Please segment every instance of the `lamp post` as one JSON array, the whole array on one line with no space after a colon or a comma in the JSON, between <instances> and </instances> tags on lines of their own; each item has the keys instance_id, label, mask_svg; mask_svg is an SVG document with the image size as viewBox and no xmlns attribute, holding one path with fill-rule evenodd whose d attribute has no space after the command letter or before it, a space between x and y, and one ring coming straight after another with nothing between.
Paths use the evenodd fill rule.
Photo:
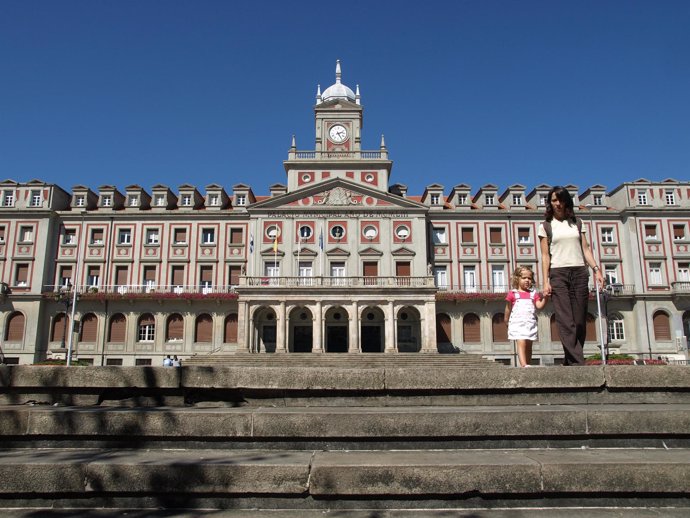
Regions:
<instances>
[{"instance_id":1,"label":"lamp post","mask_svg":"<svg viewBox=\"0 0 690 518\"><path fill-rule=\"evenodd\" d=\"M58 304L63 304L65 308L64 312L63 329L61 344L61 349L66 349L67 318L67 313L71 304L72 304L70 291L72 286L70 282L65 285L60 287L54 294L55 300ZM69 352L66 360L69 362Z\"/></svg>"},{"instance_id":2,"label":"lamp post","mask_svg":"<svg viewBox=\"0 0 690 518\"><path fill-rule=\"evenodd\" d=\"M82 210L81 213L80 232L77 252L75 274L75 281L71 304L72 308L70 324L70 330L69 341L66 364L67 366L71 366L74 332L74 324L76 305L79 290L81 258L82 244L85 240L84 231L84 218L87 210ZM64 338L63 340L63 348L64 346Z\"/></svg>"},{"instance_id":3,"label":"lamp post","mask_svg":"<svg viewBox=\"0 0 690 518\"><path fill-rule=\"evenodd\" d=\"M596 299L597 301L600 341L602 364L606 364L606 355L604 335L600 296L600 288L595 277L594 282L596 293ZM592 248L595 261L598 266L599 262L597 248L595 244L595 231L593 223L592 204L587 204L586 207L589 212L589 216L591 232L590 246Z\"/></svg>"}]
</instances>

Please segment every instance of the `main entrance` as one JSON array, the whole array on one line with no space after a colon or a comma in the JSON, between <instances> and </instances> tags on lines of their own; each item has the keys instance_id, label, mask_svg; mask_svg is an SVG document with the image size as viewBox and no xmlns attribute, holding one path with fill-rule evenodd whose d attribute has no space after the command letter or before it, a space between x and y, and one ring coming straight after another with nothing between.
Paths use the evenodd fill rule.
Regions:
<instances>
[{"instance_id":1,"label":"main entrance","mask_svg":"<svg viewBox=\"0 0 690 518\"><path fill-rule=\"evenodd\" d=\"M348 353L348 342L347 327L343 325L330 325L327 327L326 340L326 352L341 353Z\"/></svg>"},{"instance_id":2,"label":"main entrance","mask_svg":"<svg viewBox=\"0 0 690 518\"><path fill-rule=\"evenodd\" d=\"M312 352L313 344L313 329L311 325L307 326L300 326L302 325L293 327L293 352L298 353L307 353Z\"/></svg>"}]
</instances>

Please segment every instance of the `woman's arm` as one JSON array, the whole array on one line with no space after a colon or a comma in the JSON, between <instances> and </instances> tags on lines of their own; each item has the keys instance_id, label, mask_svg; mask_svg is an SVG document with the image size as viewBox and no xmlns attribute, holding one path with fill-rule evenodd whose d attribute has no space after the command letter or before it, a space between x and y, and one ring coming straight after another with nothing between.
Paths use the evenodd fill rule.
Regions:
<instances>
[{"instance_id":1,"label":"woman's arm","mask_svg":"<svg viewBox=\"0 0 690 518\"><path fill-rule=\"evenodd\" d=\"M599 286L600 290L604 288L604 278L599 265L597 265L588 242L584 233L581 236L581 241L583 253L584 258L586 263L589 267L593 269L595 277L596 282Z\"/></svg>"},{"instance_id":2,"label":"woman's arm","mask_svg":"<svg viewBox=\"0 0 690 518\"><path fill-rule=\"evenodd\" d=\"M540 244L542 264L543 293L545 297L551 295L551 288L549 279L550 261L550 257L548 239L547 237L540 237Z\"/></svg>"}]
</instances>

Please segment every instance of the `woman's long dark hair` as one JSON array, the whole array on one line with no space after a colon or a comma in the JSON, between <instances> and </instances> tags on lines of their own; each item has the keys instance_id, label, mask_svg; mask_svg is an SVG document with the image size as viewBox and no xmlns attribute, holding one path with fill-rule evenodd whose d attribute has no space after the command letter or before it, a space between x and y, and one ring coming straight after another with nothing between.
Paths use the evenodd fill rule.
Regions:
<instances>
[{"instance_id":1,"label":"woman's long dark hair","mask_svg":"<svg viewBox=\"0 0 690 518\"><path fill-rule=\"evenodd\" d=\"M574 213L574 203L572 197L566 188L559 186L555 186L549 191L546 202L545 220L551 222L554 216L553 208L551 203L552 195L555 194L557 198L565 207L564 215L566 220L576 223L576 219Z\"/></svg>"}]
</instances>

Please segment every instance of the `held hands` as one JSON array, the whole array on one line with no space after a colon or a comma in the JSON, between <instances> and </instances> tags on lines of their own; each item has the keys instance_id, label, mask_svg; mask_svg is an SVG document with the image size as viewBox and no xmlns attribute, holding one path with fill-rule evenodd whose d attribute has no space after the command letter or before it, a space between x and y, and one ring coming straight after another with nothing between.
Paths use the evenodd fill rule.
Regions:
<instances>
[{"instance_id":1,"label":"held hands","mask_svg":"<svg viewBox=\"0 0 690 518\"><path fill-rule=\"evenodd\" d=\"M547 298L551 296L552 291L551 287L550 282L547 278L544 283L542 294L543 294L544 298Z\"/></svg>"}]
</instances>

